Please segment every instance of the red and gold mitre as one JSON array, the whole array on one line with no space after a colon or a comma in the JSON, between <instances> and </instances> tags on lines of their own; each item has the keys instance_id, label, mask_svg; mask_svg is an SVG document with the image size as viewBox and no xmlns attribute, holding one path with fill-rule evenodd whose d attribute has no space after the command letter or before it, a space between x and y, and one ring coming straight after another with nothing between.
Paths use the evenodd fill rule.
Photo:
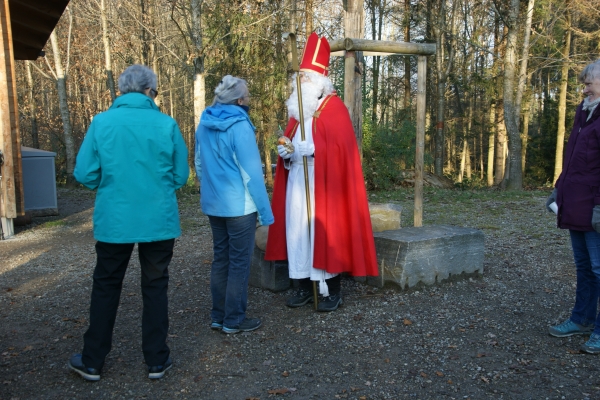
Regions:
<instances>
[{"instance_id":1,"label":"red and gold mitre","mask_svg":"<svg viewBox=\"0 0 600 400\"><path fill-rule=\"evenodd\" d=\"M317 34L314 31L309 37L306 44L299 69L301 71L310 71L315 72L324 76L328 76L328 70L330 55L330 46L326 38L324 37L319 38Z\"/></svg>"}]
</instances>

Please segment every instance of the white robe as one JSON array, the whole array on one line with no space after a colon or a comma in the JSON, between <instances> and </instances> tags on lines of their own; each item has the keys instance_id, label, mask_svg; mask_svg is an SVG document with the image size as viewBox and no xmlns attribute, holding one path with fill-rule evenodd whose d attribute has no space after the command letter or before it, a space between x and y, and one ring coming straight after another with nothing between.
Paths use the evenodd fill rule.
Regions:
<instances>
[{"instance_id":1,"label":"white robe","mask_svg":"<svg viewBox=\"0 0 600 400\"><path fill-rule=\"evenodd\" d=\"M314 244L314 157L307 157L311 213L311 226L310 245L309 239L305 179L303 157L295 151L290 159L289 172L286 193L286 227L289 274L290 278L295 279L309 278L314 281L319 281L320 294L324 296L329 295L325 279L329 279L339 274L329 274L324 270L313 268ZM305 120L305 140L313 144L312 127L312 117ZM297 143L301 141L300 125L298 125L297 131L292 140L293 145L297 149Z\"/></svg>"}]
</instances>

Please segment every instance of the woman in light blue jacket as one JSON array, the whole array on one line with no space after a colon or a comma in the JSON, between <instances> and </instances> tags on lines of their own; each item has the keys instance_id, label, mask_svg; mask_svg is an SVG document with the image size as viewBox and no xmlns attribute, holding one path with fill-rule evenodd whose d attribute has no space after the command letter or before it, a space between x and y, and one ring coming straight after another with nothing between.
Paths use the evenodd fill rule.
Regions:
<instances>
[{"instance_id":1,"label":"woman in light blue jacket","mask_svg":"<svg viewBox=\"0 0 600 400\"><path fill-rule=\"evenodd\" d=\"M208 216L212 228L214 257L211 272L211 290L213 302L211 313L211 328L230 333L255 330L261 326L259 318L246 318L248 282L257 219L261 225L271 225L274 220L264 182L261 160L255 136L255 128L248 117L249 91L245 80L227 74L216 88L213 104L203 112L196 134L195 167L200 183L201 206L203 213Z\"/></svg>"},{"instance_id":2,"label":"woman in light blue jacket","mask_svg":"<svg viewBox=\"0 0 600 400\"><path fill-rule=\"evenodd\" d=\"M119 76L118 83L121 94L107 111L95 116L87 132L77 156L74 177L82 184L97 191L93 220L96 243L97 263L94 271L90 310L90 325L85 334L82 354L74 354L69 361L68 366L87 380L98 381L104 361L111 348L112 334L124 277L135 243L138 243L143 301L142 328L142 349L148 369L148 377L154 379L161 378L172 365L169 348L166 343L168 328L168 266L173 255L174 241L180 234L178 206L175 191L186 183L189 173L186 145L175 120L160 112L154 101L157 94L155 73L148 67L141 65L131 65Z\"/></svg>"}]
</instances>

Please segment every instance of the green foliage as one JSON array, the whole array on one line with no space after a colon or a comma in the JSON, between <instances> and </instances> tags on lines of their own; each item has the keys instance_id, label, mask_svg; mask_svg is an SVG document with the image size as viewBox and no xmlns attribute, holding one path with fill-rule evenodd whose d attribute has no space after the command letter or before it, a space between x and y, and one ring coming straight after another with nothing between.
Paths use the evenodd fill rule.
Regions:
<instances>
[{"instance_id":1,"label":"green foliage","mask_svg":"<svg viewBox=\"0 0 600 400\"><path fill-rule=\"evenodd\" d=\"M414 166L416 126L408 120L402 120L398 125L377 127L373 125L370 119L365 118L363 126L363 170L367 184L367 188L371 190L388 190L400 183L400 172L408 167Z\"/></svg>"}]
</instances>

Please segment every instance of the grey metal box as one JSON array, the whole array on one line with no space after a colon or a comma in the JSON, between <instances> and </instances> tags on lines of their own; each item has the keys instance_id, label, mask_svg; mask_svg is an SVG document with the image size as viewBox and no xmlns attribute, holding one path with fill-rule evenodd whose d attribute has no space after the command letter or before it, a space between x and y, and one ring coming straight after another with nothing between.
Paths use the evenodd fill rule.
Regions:
<instances>
[{"instance_id":1,"label":"grey metal box","mask_svg":"<svg viewBox=\"0 0 600 400\"><path fill-rule=\"evenodd\" d=\"M27 147L22 146L21 149L23 180L24 198L25 211L29 211L34 216L58 215L56 184L55 165L56 153Z\"/></svg>"}]
</instances>

